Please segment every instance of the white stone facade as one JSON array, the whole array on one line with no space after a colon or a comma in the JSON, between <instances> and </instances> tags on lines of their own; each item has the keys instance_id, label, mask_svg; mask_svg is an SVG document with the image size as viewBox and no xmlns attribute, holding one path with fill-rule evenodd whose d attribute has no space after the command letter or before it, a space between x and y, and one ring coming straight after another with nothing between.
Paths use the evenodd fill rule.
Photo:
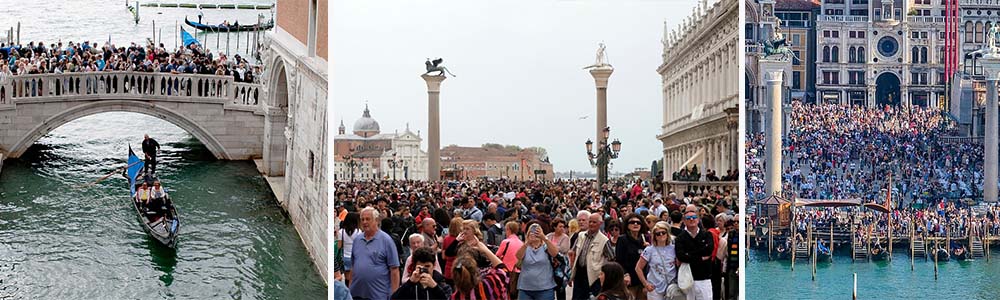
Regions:
<instances>
[{"instance_id":1,"label":"white stone facade","mask_svg":"<svg viewBox=\"0 0 1000 300\"><path fill-rule=\"evenodd\" d=\"M288 120L282 133L280 126L276 126L268 133L285 140L284 195L278 195L279 200L285 199L281 204L287 211L304 245L322 277L327 280L327 262L328 188L327 171L329 147L327 136L328 74L328 62L319 56L310 56L306 46L280 27L267 34L264 61L267 67L266 85L270 92L266 113L273 118Z\"/></svg>"},{"instance_id":2,"label":"white stone facade","mask_svg":"<svg viewBox=\"0 0 1000 300\"><path fill-rule=\"evenodd\" d=\"M685 20L679 29L664 35L663 63L656 70L662 77L663 107L663 124L658 139L663 143L664 167L664 180L669 181L674 172L686 166L697 165L702 174L714 169L719 176L725 175L727 170L738 170L737 147L737 123L734 118L738 117L740 46L738 37L739 21L739 6L737 0L722 0L710 4L702 0L694 14Z\"/></svg>"},{"instance_id":3,"label":"white stone facade","mask_svg":"<svg viewBox=\"0 0 1000 300\"><path fill-rule=\"evenodd\" d=\"M939 106L944 95L944 18L941 14L945 7L942 1L923 0L909 1L836 0L823 2L816 23L816 64L817 102L862 105L872 107L884 105L915 105L929 107Z\"/></svg>"}]
</instances>

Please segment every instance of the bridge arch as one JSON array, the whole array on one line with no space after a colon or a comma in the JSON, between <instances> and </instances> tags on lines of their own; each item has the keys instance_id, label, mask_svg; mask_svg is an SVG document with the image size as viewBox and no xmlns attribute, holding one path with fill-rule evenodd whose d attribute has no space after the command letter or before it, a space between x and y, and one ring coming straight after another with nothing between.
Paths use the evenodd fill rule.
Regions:
<instances>
[{"instance_id":1,"label":"bridge arch","mask_svg":"<svg viewBox=\"0 0 1000 300\"><path fill-rule=\"evenodd\" d=\"M22 154L33 144L53 130L65 124L77 119L96 114L108 112L130 112L144 114L164 120L181 128L191 134L207 147L216 158L228 160L232 158L220 141L213 136L208 130L193 120L171 109L146 102L127 100L105 100L75 106L53 115L32 129L15 143L11 150L10 157L18 157Z\"/></svg>"}]
</instances>

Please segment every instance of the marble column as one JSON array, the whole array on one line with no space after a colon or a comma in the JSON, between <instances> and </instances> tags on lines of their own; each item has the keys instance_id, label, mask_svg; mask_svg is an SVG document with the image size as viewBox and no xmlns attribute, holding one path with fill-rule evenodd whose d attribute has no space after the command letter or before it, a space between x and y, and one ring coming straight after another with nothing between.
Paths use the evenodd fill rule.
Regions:
<instances>
[{"instance_id":1,"label":"marble column","mask_svg":"<svg viewBox=\"0 0 1000 300\"><path fill-rule=\"evenodd\" d=\"M984 142L985 146L984 177L984 201L990 203L995 203L998 199L998 103L998 95L997 84L1000 77L1000 54L994 53L985 55L980 61L985 71L987 83L987 97L985 105L985 137Z\"/></svg>"},{"instance_id":2,"label":"marble column","mask_svg":"<svg viewBox=\"0 0 1000 300\"><path fill-rule=\"evenodd\" d=\"M767 91L768 115L769 119L766 134L767 167L766 168L766 193L769 195L782 195L782 189L781 174L782 172L782 153L783 143L782 139L783 119L782 91L783 87L783 73L785 65L791 62L771 61L761 60L761 66L765 76Z\"/></svg>"},{"instance_id":3,"label":"marble column","mask_svg":"<svg viewBox=\"0 0 1000 300\"><path fill-rule=\"evenodd\" d=\"M603 147L602 142L609 143L609 141L603 139L603 131L607 126L607 90L608 80L614 70L610 65L603 66L590 69L590 73L594 78L597 91L597 113L596 136L597 140L596 144L599 146L596 150L600 151ZM607 181L607 165L598 165L598 182L603 183Z\"/></svg>"},{"instance_id":4,"label":"marble column","mask_svg":"<svg viewBox=\"0 0 1000 300\"><path fill-rule=\"evenodd\" d=\"M421 77L425 80L428 90L428 146L428 175L427 177L429 181L440 181L440 136L439 103L440 85L447 78L444 76L438 76L422 75Z\"/></svg>"}]
</instances>

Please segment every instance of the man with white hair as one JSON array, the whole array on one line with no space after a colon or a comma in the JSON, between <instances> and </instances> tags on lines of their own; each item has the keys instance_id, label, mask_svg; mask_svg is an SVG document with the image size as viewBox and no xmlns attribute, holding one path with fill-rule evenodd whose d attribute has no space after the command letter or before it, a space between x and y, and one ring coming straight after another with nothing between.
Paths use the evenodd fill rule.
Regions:
<instances>
[{"instance_id":1,"label":"man with white hair","mask_svg":"<svg viewBox=\"0 0 1000 300\"><path fill-rule=\"evenodd\" d=\"M418 233L414 233L409 236L409 242L411 253L415 253L417 249L422 247L426 247L425 243L426 241L423 234ZM412 262L412 256L407 258L403 270L410 270L410 266ZM408 281L411 274L410 272L403 272L403 276L402 281L404 282ZM434 270L441 272L441 268L435 256Z\"/></svg>"},{"instance_id":2,"label":"man with white hair","mask_svg":"<svg viewBox=\"0 0 1000 300\"><path fill-rule=\"evenodd\" d=\"M400 262L395 244L390 235L379 229L379 211L372 207L366 207L360 211L361 228L364 234L355 238L352 251L353 270L366 270L362 272L354 272L350 288L353 297L376 300L388 299L399 286L401 277L399 272Z\"/></svg>"}]
</instances>

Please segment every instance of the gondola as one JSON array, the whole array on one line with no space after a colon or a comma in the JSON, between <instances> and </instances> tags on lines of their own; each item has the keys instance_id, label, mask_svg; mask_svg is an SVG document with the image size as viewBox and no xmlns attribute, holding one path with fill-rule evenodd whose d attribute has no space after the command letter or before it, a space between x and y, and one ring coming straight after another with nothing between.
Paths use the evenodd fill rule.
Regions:
<instances>
[{"instance_id":1,"label":"gondola","mask_svg":"<svg viewBox=\"0 0 1000 300\"><path fill-rule=\"evenodd\" d=\"M817 259L817 261L828 261L832 260L832 250L821 243L820 245L816 251Z\"/></svg>"},{"instance_id":2,"label":"gondola","mask_svg":"<svg viewBox=\"0 0 1000 300\"><path fill-rule=\"evenodd\" d=\"M234 32L249 31L266 30L271 29L274 25L273 19L266 23L261 23L250 25L239 25L238 22L234 24L226 26L224 25L209 25L191 21L185 18L185 23L199 30L210 32Z\"/></svg>"},{"instance_id":3,"label":"gondola","mask_svg":"<svg viewBox=\"0 0 1000 300\"><path fill-rule=\"evenodd\" d=\"M789 251L789 247L788 247L787 243L780 243L782 244L778 244L775 248L775 254L776 258L780 260L789 259L791 251Z\"/></svg>"},{"instance_id":4,"label":"gondola","mask_svg":"<svg viewBox=\"0 0 1000 300\"><path fill-rule=\"evenodd\" d=\"M967 252L964 246L963 247L953 248L952 253L952 255L956 260L961 261L967 260L969 258L968 254L968 250Z\"/></svg>"},{"instance_id":5,"label":"gondola","mask_svg":"<svg viewBox=\"0 0 1000 300\"><path fill-rule=\"evenodd\" d=\"M151 200L149 205L141 203L138 199L138 186L141 185L140 180L148 182L156 180L155 176L146 176L144 169L144 162L138 158L134 153L130 146L129 148L128 166L126 169L126 176L129 182L130 199L137 214L138 219L145 232L163 245L171 248L175 248L179 235L180 220L176 208L172 203L168 195L156 200ZM157 204L160 207L150 207Z\"/></svg>"},{"instance_id":6,"label":"gondola","mask_svg":"<svg viewBox=\"0 0 1000 300\"><path fill-rule=\"evenodd\" d=\"M888 253L881 245L877 245L871 249L871 260L875 261L886 260L888 257Z\"/></svg>"},{"instance_id":7,"label":"gondola","mask_svg":"<svg viewBox=\"0 0 1000 300\"><path fill-rule=\"evenodd\" d=\"M943 248L937 248L936 253L938 262L939 261L949 261L950 259L950 255L947 249Z\"/></svg>"}]
</instances>

